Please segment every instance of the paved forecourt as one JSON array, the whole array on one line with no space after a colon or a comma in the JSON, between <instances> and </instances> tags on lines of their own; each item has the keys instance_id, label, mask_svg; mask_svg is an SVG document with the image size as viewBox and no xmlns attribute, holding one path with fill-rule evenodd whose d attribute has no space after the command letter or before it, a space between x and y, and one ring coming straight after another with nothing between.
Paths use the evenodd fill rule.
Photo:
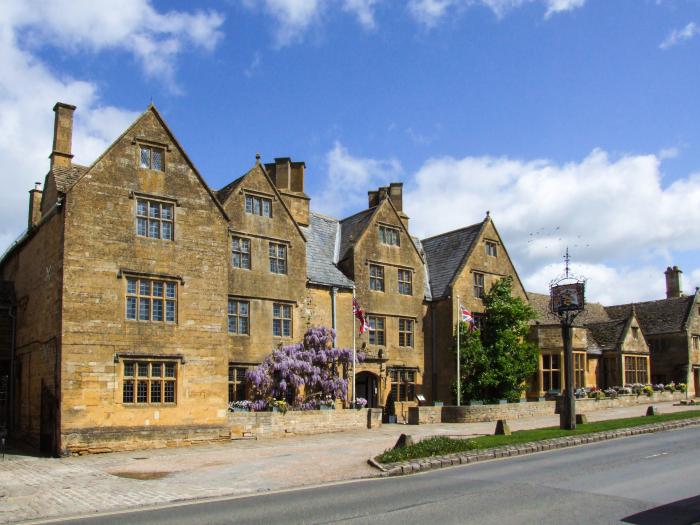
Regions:
<instances>
[{"instance_id":1,"label":"paved forecourt","mask_svg":"<svg viewBox=\"0 0 700 525\"><path fill-rule=\"evenodd\" d=\"M124 452L57 459L35 457L19 454L8 454L0 464L0 524L32 519L85 514L154 505L186 500L234 495L243 495L380 475L378 471L368 465L366 459L392 446L401 433L409 433L417 439L432 435L476 435L493 433L495 423L476 423L472 424L436 424L416 426L385 425L375 430L292 437L275 440L243 440L226 443L179 448ZM589 421L642 415L647 407L640 406L595 412L589 415ZM516 420L511 423L512 430L558 425L557 417L550 417ZM691 407L657 404L660 413L687 410Z\"/></svg>"}]
</instances>

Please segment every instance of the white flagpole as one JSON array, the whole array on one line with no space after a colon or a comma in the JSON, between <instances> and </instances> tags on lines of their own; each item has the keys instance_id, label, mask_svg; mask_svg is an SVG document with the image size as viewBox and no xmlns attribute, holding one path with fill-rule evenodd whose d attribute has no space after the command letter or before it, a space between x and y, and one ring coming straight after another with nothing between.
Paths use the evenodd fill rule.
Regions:
<instances>
[{"instance_id":1,"label":"white flagpole","mask_svg":"<svg viewBox=\"0 0 700 525\"><path fill-rule=\"evenodd\" d=\"M457 406L461 406L461 390L460 355L461 351L460 346L460 338L461 316L462 316L460 300L459 296L457 296L458 315L457 330Z\"/></svg>"},{"instance_id":2,"label":"white flagpole","mask_svg":"<svg viewBox=\"0 0 700 525\"><path fill-rule=\"evenodd\" d=\"M356 325L355 304L355 289L353 286L353 310L352 314L353 318L353 358L352 381L352 408L356 407L356 371L355 373L356 365Z\"/></svg>"}]
</instances>

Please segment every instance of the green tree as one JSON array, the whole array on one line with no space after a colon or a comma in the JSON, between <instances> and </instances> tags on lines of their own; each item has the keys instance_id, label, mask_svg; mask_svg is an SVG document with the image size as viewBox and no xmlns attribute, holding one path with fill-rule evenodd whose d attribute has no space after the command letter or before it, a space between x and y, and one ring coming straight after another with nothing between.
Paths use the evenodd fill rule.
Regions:
<instances>
[{"instance_id":1,"label":"green tree","mask_svg":"<svg viewBox=\"0 0 700 525\"><path fill-rule=\"evenodd\" d=\"M481 330L470 330L469 324L459 322L460 338L461 383L462 400L490 400L505 399L516 402L527 387L526 382L537 369L538 355L537 347L526 340L530 321L537 316L531 306L521 299L512 295L513 280L510 276L497 281L489 292L484 295L485 315ZM452 388L456 394L456 381Z\"/></svg>"}]
</instances>

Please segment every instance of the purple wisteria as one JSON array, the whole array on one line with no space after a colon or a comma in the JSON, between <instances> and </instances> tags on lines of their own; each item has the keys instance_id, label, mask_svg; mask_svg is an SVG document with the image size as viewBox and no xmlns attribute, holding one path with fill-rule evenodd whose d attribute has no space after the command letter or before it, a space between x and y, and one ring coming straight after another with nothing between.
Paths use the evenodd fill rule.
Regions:
<instances>
[{"instance_id":1,"label":"purple wisteria","mask_svg":"<svg viewBox=\"0 0 700 525\"><path fill-rule=\"evenodd\" d=\"M302 343L283 346L267 356L261 365L248 371L246 375L254 401L253 410L263 410L273 399L287 399L294 409L306 410L315 408L320 400L328 398L346 400L348 382L347 378L352 359L352 349L333 348L334 330L322 327L307 329ZM364 361L364 354L358 352L357 357L358 362Z\"/></svg>"}]
</instances>

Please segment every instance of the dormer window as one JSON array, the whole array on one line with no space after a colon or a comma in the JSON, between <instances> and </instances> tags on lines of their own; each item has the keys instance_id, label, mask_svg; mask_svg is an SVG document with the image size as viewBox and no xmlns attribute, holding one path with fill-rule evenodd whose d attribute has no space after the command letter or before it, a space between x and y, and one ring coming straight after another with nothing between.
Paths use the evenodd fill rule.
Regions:
<instances>
[{"instance_id":1,"label":"dormer window","mask_svg":"<svg viewBox=\"0 0 700 525\"><path fill-rule=\"evenodd\" d=\"M272 203L271 199L249 195L245 195L245 209L246 213L267 217L271 217L271 208Z\"/></svg>"},{"instance_id":2,"label":"dormer window","mask_svg":"<svg viewBox=\"0 0 700 525\"><path fill-rule=\"evenodd\" d=\"M393 246L400 246L400 234L398 229L386 226L379 226L379 233L380 243Z\"/></svg>"},{"instance_id":3,"label":"dormer window","mask_svg":"<svg viewBox=\"0 0 700 525\"><path fill-rule=\"evenodd\" d=\"M140 145L140 167L142 168L162 171L164 170L163 166L164 152L163 148L144 145Z\"/></svg>"}]
</instances>

